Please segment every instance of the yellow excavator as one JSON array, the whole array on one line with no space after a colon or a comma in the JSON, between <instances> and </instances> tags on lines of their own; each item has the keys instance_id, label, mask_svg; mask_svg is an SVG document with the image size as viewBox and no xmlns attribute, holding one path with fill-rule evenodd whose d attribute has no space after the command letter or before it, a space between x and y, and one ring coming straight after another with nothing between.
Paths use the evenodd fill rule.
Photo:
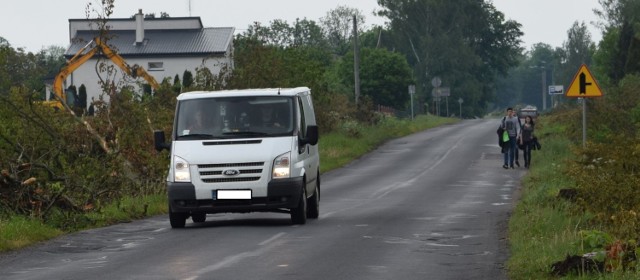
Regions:
<instances>
[{"instance_id":1,"label":"yellow excavator","mask_svg":"<svg viewBox=\"0 0 640 280\"><path fill-rule=\"evenodd\" d=\"M100 37L96 37L79 50L67 63L55 77L53 85L53 90L57 100L46 101L44 104L60 109L63 109L61 102L65 102L68 104L66 95L63 84L66 79L70 74L100 51L106 58L110 60L127 74L130 76L135 78L140 77L144 78L154 90L158 89L159 85L155 78L149 74L141 67L137 65L131 66L119 55L106 44ZM85 52L90 46L94 46L89 51Z\"/></svg>"}]
</instances>

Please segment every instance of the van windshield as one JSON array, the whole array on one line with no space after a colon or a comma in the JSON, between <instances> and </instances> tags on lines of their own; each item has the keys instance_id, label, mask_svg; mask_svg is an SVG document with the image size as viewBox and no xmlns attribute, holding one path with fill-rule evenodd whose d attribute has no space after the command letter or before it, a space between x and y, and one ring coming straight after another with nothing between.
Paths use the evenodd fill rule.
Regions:
<instances>
[{"instance_id":1,"label":"van windshield","mask_svg":"<svg viewBox=\"0 0 640 280\"><path fill-rule=\"evenodd\" d=\"M244 96L240 97L228 97L182 100L178 106L176 122L176 132L177 140L246 138L263 137L292 136L294 129L294 105L292 97L274 96Z\"/></svg>"}]
</instances>

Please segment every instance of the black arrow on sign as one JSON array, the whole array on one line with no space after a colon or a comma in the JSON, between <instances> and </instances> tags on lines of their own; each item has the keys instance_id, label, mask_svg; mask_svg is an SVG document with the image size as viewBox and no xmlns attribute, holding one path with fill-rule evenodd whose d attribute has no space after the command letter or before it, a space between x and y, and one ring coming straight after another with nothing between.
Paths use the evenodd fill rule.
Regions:
<instances>
[{"instance_id":1,"label":"black arrow on sign","mask_svg":"<svg viewBox=\"0 0 640 280\"><path fill-rule=\"evenodd\" d=\"M579 94L586 94L586 86L589 86L593 84L591 83L587 83L586 80L586 76L584 73L580 73L579 80Z\"/></svg>"}]
</instances>

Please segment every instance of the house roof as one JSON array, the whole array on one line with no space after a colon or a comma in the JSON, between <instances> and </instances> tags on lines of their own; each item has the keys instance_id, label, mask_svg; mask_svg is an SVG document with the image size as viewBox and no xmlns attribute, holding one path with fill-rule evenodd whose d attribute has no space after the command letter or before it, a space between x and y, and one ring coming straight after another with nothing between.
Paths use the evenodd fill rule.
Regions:
<instances>
[{"instance_id":1,"label":"house roof","mask_svg":"<svg viewBox=\"0 0 640 280\"><path fill-rule=\"evenodd\" d=\"M107 42L120 56L127 57L143 56L147 57L154 56L178 56L203 55L223 54L227 52L232 41L235 28L231 27L216 27L218 28L184 29L145 30L144 37L144 43L136 45L136 30L113 30L109 32L111 37ZM70 58L89 42L97 34L96 31L86 30L76 32L76 36L65 53L65 57Z\"/></svg>"}]
</instances>

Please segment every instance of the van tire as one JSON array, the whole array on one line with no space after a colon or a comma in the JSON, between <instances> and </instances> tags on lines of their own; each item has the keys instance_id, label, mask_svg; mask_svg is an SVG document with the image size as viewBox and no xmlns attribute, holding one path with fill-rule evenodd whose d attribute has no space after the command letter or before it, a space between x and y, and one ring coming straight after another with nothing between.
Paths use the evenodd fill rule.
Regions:
<instances>
[{"instance_id":1,"label":"van tire","mask_svg":"<svg viewBox=\"0 0 640 280\"><path fill-rule=\"evenodd\" d=\"M206 213L202 212L203 213L198 212L200 213L192 213L191 216L193 222L196 223L202 223L206 221Z\"/></svg>"},{"instance_id":2,"label":"van tire","mask_svg":"<svg viewBox=\"0 0 640 280\"><path fill-rule=\"evenodd\" d=\"M183 213L179 213L173 212L171 207L169 204L169 216L170 224L172 228L184 228L186 223L187 215Z\"/></svg>"},{"instance_id":3,"label":"van tire","mask_svg":"<svg viewBox=\"0 0 640 280\"><path fill-rule=\"evenodd\" d=\"M307 215L307 204L306 191L306 187L303 186L302 189L301 196L299 200L298 206L295 208L291 208L290 210L291 220L293 224L304 224L306 223Z\"/></svg>"},{"instance_id":4,"label":"van tire","mask_svg":"<svg viewBox=\"0 0 640 280\"><path fill-rule=\"evenodd\" d=\"M320 190L318 186L318 182L316 180L316 184L314 190L314 194L308 199L307 206L307 218L313 219L317 219L319 216L319 206L320 194Z\"/></svg>"}]
</instances>

